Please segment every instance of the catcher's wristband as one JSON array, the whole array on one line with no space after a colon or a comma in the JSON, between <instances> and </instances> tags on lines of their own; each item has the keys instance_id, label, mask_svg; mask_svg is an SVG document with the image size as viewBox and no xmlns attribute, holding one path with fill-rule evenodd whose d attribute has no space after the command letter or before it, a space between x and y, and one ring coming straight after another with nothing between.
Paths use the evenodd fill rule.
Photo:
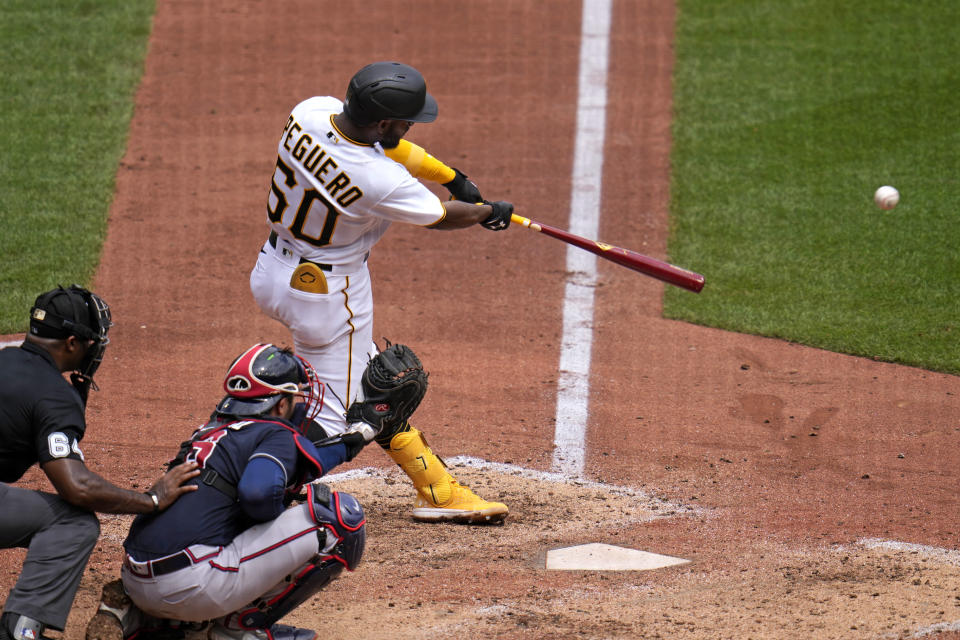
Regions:
<instances>
[{"instance_id":1,"label":"catcher's wristband","mask_svg":"<svg viewBox=\"0 0 960 640\"><path fill-rule=\"evenodd\" d=\"M159 499L156 493L151 490L148 490L143 493L153 500L152 501L154 506L153 511L155 512L159 511Z\"/></svg>"}]
</instances>

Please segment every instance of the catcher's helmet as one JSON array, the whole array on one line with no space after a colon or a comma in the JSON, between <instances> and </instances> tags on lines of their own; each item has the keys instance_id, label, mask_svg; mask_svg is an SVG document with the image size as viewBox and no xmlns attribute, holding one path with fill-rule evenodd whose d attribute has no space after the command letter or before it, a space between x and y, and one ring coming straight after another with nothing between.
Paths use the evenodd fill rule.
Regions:
<instances>
[{"instance_id":1,"label":"catcher's helmet","mask_svg":"<svg viewBox=\"0 0 960 640\"><path fill-rule=\"evenodd\" d=\"M436 119L438 112L437 102L426 90L426 85L423 77L416 69L403 63L384 61L367 65L355 74L349 83L344 104L344 111L355 124L363 126L383 120L403 120L413 122L431 122Z\"/></svg>"},{"instance_id":2,"label":"catcher's helmet","mask_svg":"<svg viewBox=\"0 0 960 640\"><path fill-rule=\"evenodd\" d=\"M315 416L322 398L320 383L313 368L304 360L287 349L281 349L271 344L257 344L248 349L234 360L227 372L223 385L227 394L217 406L216 413L238 417L262 415L276 405L285 394L301 396L308 406L308 415L314 409L311 419Z\"/></svg>"},{"instance_id":3,"label":"catcher's helmet","mask_svg":"<svg viewBox=\"0 0 960 640\"><path fill-rule=\"evenodd\" d=\"M37 297L31 310L29 329L30 334L42 338L64 339L72 335L84 340L93 340L94 344L88 349L78 370L82 375L92 379L93 375L100 365L106 347L109 342L107 334L112 324L110 309L103 299L81 286L75 284L67 288L60 286Z\"/></svg>"}]
</instances>

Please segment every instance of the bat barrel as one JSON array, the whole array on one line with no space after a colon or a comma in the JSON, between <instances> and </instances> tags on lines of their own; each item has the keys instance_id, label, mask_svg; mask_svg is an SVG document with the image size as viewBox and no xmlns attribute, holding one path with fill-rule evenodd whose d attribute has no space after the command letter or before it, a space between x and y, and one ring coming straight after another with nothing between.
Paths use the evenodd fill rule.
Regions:
<instances>
[{"instance_id":1,"label":"bat barrel","mask_svg":"<svg viewBox=\"0 0 960 640\"><path fill-rule=\"evenodd\" d=\"M595 254L599 257L681 288L697 293L701 291L705 283L704 276L694 272L648 256L615 246L586 239L563 230L530 220L514 214L512 218L514 222Z\"/></svg>"}]
</instances>

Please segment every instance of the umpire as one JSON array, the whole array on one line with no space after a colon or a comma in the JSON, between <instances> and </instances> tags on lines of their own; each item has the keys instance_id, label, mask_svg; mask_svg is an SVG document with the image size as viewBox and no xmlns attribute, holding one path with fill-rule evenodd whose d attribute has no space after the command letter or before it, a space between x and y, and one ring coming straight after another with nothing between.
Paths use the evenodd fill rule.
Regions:
<instances>
[{"instance_id":1,"label":"umpire","mask_svg":"<svg viewBox=\"0 0 960 640\"><path fill-rule=\"evenodd\" d=\"M27 553L18 581L6 599L0 619L0 640L41 640L44 628L63 630L86 564L99 536L99 523L95 513L148 513L164 509L184 493L197 487L182 484L199 473L192 464L172 469L145 492L119 488L87 468L79 444L85 433L85 407L89 388L97 389L92 377L99 366L108 343L107 332L112 324L109 307L100 297L74 284L68 288L58 287L37 297L30 316L29 332L21 346L0 349L0 548L26 547ZM57 493L25 489L9 485L17 481L37 462ZM70 383L62 374L70 372Z\"/></svg>"}]
</instances>

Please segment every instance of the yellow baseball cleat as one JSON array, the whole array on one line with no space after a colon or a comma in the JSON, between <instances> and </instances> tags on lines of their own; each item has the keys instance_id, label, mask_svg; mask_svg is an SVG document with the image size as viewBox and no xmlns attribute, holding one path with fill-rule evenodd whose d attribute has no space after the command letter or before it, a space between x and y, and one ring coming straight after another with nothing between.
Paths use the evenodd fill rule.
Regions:
<instances>
[{"instance_id":1,"label":"yellow baseball cleat","mask_svg":"<svg viewBox=\"0 0 960 640\"><path fill-rule=\"evenodd\" d=\"M419 492L414 504L413 515L414 520L426 522L495 523L502 522L507 516L509 512L508 507L502 503L485 501L468 488L461 485L455 480L451 478L449 484L449 497L444 503L438 503L426 498Z\"/></svg>"},{"instance_id":2,"label":"yellow baseball cleat","mask_svg":"<svg viewBox=\"0 0 960 640\"><path fill-rule=\"evenodd\" d=\"M404 430L393 436L386 451L411 479L418 493L412 514L415 520L426 522L495 523L503 521L509 515L506 504L484 501L466 487L459 484L448 471L446 465L430 448L421 432L405 423Z\"/></svg>"}]
</instances>

